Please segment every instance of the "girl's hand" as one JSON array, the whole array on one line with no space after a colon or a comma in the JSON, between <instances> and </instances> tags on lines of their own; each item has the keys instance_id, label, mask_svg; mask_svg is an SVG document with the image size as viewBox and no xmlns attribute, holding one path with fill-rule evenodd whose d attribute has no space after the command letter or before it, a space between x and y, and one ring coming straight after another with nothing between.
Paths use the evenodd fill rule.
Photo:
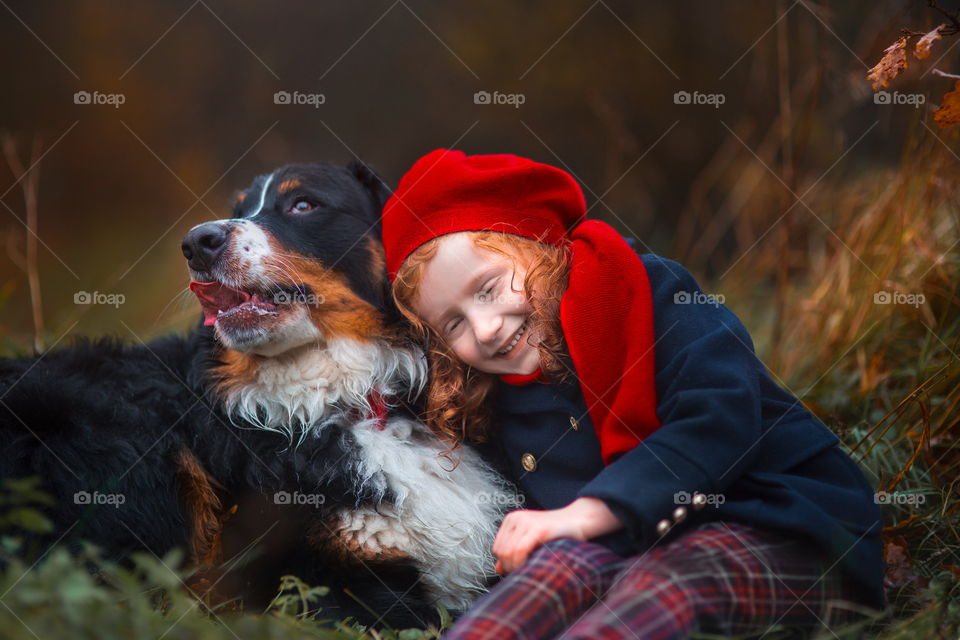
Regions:
<instances>
[{"instance_id":1,"label":"girl's hand","mask_svg":"<svg viewBox=\"0 0 960 640\"><path fill-rule=\"evenodd\" d=\"M505 574L523 565L532 551L546 542L563 537L569 537L583 541L620 529L624 525L599 498L581 497L565 507L553 510L515 510L506 515L495 538L492 551L497 558L495 570L499 574Z\"/></svg>"}]
</instances>

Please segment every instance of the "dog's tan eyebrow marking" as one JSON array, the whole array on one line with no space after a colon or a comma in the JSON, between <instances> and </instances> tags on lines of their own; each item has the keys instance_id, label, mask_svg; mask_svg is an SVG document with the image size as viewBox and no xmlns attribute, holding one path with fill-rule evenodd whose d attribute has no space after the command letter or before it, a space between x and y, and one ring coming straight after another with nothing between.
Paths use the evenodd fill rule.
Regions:
<instances>
[{"instance_id":1,"label":"dog's tan eyebrow marking","mask_svg":"<svg viewBox=\"0 0 960 640\"><path fill-rule=\"evenodd\" d=\"M239 192L236 196L235 200L237 205L238 204L242 204L246 198L247 196L246 192Z\"/></svg>"},{"instance_id":2,"label":"dog's tan eyebrow marking","mask_svg":"<svg viewBox=\"0 0 960 640\"><path fill-rule=\"evenodd\" d=\"M287 179L280 184L278 189L280 194L285 194L302 185L298 179Z\"/></svg>"}]
</instances>

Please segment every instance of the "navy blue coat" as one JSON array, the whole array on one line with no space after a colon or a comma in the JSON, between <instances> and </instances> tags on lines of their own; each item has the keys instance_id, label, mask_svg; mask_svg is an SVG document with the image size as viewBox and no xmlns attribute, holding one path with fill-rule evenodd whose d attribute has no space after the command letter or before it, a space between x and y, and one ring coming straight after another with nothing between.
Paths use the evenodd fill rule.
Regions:
<instances>
[{"instance_id":1,"label":"navy blue coat","mask_svg":"<svg viewBox=\"0 0 960 640\"><path fill-rule=\"evenodd\" d=\"M681 264L649 253L642 258L650 280L654 310L657 412L662 427L606 467L577 381L561 385L533 384L518 386L499 382L491 398L497 421L490 442L480 445L481 454L521 487L529 509L557 509L584 495L602 499L626 526L622 530L593 539L623 556L635 555L706 520L734 520L808 539L821 549L828 564L834 563L862 588L862 603L881 609L885 606L880 531L883 524L873 489L855 463L840 449L838 437L804 407L797 398L774 382L755 353L752 340L741 322L728 308L705 295L691 274Z\"/></svg>"}]
</instances>

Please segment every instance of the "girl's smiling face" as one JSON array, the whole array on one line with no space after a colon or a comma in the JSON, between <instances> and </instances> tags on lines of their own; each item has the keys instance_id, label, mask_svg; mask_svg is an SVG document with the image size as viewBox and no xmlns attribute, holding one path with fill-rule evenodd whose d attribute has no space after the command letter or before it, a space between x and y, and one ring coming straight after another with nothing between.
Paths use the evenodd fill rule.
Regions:
<instances>
[{"instance_id":1,"label":"girl's smiling face","mask_svg":"<svg viewBox=\"0 0 960 640\"><path fill-rule=\"evenodd\" d=\"M414 312L447 341L454 352L464 363L481 371L494 374L531 374L540 366L539 352L530 341L529 317L532 310L523 289L525 269L504 256L474 246L469 232L458 232L441 237L435 255L425 266L417 294L411 304Z\"/></svg>"}]
</instances>

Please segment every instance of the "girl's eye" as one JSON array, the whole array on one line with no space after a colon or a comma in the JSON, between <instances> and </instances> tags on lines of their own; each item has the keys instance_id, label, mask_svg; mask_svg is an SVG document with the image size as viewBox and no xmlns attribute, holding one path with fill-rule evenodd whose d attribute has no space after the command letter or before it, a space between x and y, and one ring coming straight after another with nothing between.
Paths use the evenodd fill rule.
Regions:
<instances>
[{"instance_id":1,"label":"girl's eye","mask_svg":"<svg viewBox=\"0 0 960 640\"><path fill-rule=\"evenodd\" d=\"M496 286L497 282L495 280L487 289L480 291L477 295L477 301L481 303L485 303L492 302L492 294Z\"/></svg>"},{"instance_id":2,"label":"girl's eye","mask_svg":"<svg viewBox=\"0 0 960 640\"><path fill-rule=\"evenodd\" d=\"M446 330L446 334L449 335L458 327L461 321L462 320L458 319L457 320L448 325Z\"/></svg>"},{"instance_id":3,"label":"girl's eye","mask_svg":"<svg viewBox=\"0 0 960 640\"><path fill-rule=\"evenodd\" d=\"M317 205L305 199L298 199L289 210L290 213L298 214L307 213L315 209Z\"/></svg>"}]
</instances>

